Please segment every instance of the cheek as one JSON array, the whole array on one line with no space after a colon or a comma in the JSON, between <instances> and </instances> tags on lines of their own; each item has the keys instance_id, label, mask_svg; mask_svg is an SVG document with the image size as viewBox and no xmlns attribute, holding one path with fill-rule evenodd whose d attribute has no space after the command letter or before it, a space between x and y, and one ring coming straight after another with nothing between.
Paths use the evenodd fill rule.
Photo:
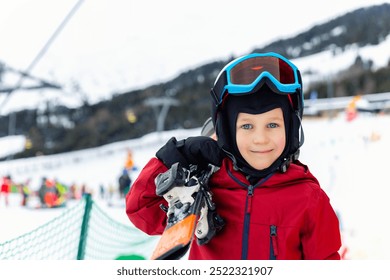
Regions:
<instances>
[{"instance_id":1,"label":"cheek","mask_svg":"<svg viewBox=\"0 0 390 280\"><path fill-rule=\"evenodd\" d=\"M236 136L236 144L238 149L241 154L242 154L246 145L246 141L245 141L247 137L243 136L242 133L237 133Z\"/></svg>"},{"instance_id":2,"label":"cheek","mask_svg":"<svg viewBox=\"0 0 390 280\"><path fill-rule=\"evenodd\" d=\"M284 132L282 135L281 134L277 141L277 144L281 152L284 150L286 143L286 137Z\"/></svg>"}]
</instances>

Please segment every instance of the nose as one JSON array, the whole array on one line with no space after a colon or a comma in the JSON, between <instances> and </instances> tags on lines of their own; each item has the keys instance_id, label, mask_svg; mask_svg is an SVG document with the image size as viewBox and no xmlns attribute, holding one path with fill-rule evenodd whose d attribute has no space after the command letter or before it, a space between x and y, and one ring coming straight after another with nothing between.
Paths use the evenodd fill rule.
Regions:
<instances>
[{"instance_id":1,"label":"nose","mask_svg":"<svg viewBox=\"0 0 390 280\"><path fill-rule=\"evenodd\" d=\"M259 131L255 133L253 139L252 138L253 143L258 144L263 144L268 142L268 138L266 134L262 131Z\"/></svg>"}]
</instances>

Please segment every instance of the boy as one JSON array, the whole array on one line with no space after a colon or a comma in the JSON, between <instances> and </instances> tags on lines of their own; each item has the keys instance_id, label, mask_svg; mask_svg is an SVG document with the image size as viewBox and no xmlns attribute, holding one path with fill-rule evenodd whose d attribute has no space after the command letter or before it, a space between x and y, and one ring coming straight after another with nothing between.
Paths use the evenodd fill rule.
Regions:
<instances>
[{"instance_id":1,"label":"boy","mask_svg":"<svg viewBox=\"0 0 390 280\"><path fill-rule=\"evenodd\" d=\"M212 176L209 183L218 212L225 222L225 227L206 244L198 245L196 241L192 242L188 259L340 259L338 252L341 245L338 219L325 192L321 189L317 180L310 172L307 166L298 161L299 149L303 142L303 132L301 126L303 107L302 83L299 71L289 60L275 53L252 54L238 58L224 67L218 76L211 92L214 101L212 116L217 138L217 142L208 137L192 137L179 141L172 137L145 166L127 197L127 214L133 224L148 234L162 234L166 224L166 215L158 205L166 203L163 199L155 194L156 188L154 179L177 162L185 166L192 164L204 169L208 163L221 167Z\"/></svg>"}]
</instances>

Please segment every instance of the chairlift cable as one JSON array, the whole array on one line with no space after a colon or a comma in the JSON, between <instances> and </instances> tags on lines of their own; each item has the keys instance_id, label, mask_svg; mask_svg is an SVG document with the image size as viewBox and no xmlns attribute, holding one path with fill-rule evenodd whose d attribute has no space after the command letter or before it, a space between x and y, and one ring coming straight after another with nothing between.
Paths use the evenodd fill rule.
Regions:
<instances>
[{"instance_id":1,"label":"chairlift cable","mask_svg":"<svg viewBox=\"0 0 390 280\"><path fill-rule=\"evenodd\" d=\"M52 43L65 26L81 5L84 0L79 0L76 4L66 16L64 19L47 41L44 46L35 57L33 60L24 72L28 74L35 66L44 55ZM21 87L23 81L26 75L22 75L17 82L15 86L8 91L5 98L0 105L0 111L4 106L9 99L13 92Z\"/></svg>"}]
</instances>

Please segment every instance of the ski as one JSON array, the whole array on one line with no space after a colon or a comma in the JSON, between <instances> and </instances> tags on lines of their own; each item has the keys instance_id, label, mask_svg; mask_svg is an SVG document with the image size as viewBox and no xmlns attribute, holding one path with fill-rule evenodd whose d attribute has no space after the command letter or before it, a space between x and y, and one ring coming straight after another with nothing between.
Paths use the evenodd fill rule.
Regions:
<instances>
[{"instance_id":1,"label":"ski","mask_svg":"<svg viewBox=\"0 0 390 280\"><path fill-rule=\"evenodd\" d=\"M196 221L197 217L195 214L191 214L179 222L165 230L155 249L151 258L153 260L174 260L179 259L186 254L188 250L194 234Z\"/></svg>"},{"instance_id":2,"label":"ski","mask_svg":"<svg viewBox=\"0 0 390 280\"><path fill-rule=\"evenodd\" d=\"M156 194L163 197L168 203L168 208L161 206L167 212L167 225L151 257L154 260L168 260L179 259L186 254L195 235L200 245L205 244L223 227L224 223L223 219L216 213L214 204L211 199L211 193L208 188L208 180L215 171L215 166L210 166L206 171L198 172L185 169L176 163L168 171L157 176L156 181Z\"/></svg>"}]
</instances>

